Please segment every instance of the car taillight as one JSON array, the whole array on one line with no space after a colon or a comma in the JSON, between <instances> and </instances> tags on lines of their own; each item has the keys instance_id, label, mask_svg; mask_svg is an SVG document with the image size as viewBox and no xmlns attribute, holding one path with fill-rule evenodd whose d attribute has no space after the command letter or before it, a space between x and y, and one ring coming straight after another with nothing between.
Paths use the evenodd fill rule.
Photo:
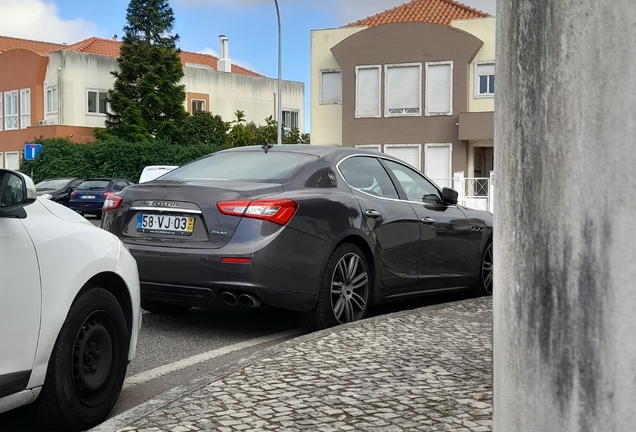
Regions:
<instances>
[{"instance_id":1,"label":"car taillight","mask_svg":"<svg viewBox=\"0 0 636 432\"><path fill-rule=\"evenodd\" d=\"M70 198L74 199L76 196L76 194L75 191L71 192L70 197Z\"/></svg>"},{"instance_id":2,"label":"car taillight","mask_svg":"<svg viewBox=\"0 0 636 432\"><path fill-rule=\"evenodd\" d=\"M252 201L248 200L218 202L217 207L222 214L259 219L269 221L284 226L290 221L298 208L298 203L289 199L260 199Z\"/></svg>"},{"instance_id":3,"label":"car taillight","mask_svg":"<svg viewBox=\"0 0 636 432\"><path fill-rule=\"evenodd\" d=\"M108 211L115 210L120 207L123 201L123 197L120 196L114 193L104 193L105 200L102 209L103 212Z\"/></svg>"}]
</instances>

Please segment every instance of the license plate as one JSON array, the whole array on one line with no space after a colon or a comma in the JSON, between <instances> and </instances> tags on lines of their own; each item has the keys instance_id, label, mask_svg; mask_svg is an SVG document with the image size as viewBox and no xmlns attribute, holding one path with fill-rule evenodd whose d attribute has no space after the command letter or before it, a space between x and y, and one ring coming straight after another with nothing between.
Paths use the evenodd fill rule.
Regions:
<instances>
[{"instance_id":1,"label":"license plate","mask_svg":"<svg viewBox=\"0 0 636 432\"><path fill-rule=\"evenodd\" d=\"M97 197L94 195L83 195L79 198L84 199L94 199Z\"/></svg>"},{"instance_id":2,"label":"license plate","mask_svg":"<svg viewBox=\"0 0 636 432\"><path fill-rule=\"evenodd\" d=\"M171 235L183 235L188 236L192 234L194 227L194 217L186 216L152 215L144 214L139 213L137 219L137 231L147 233Z\"/></svg>"}]
</instances>

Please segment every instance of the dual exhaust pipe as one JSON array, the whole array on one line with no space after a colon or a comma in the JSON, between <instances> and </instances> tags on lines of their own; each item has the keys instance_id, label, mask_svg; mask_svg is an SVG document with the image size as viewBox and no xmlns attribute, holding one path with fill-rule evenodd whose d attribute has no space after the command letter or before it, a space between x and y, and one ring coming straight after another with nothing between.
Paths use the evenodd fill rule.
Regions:
<instances>
[{"instance_id":1,"label":"dual exhaust pipe","mask_svg":"<svg viewBox=\"0 0 636 432\"><path fill-rule=\"evenodd\" d=\"M235 306L239 304L247 308L255 308L259 307L262 303L259 298L251 294L241 294L237 296L235 293L228 291L223 291L220 295L222 301L226 304L230 306Z\"/></svg>"}]
</instances>

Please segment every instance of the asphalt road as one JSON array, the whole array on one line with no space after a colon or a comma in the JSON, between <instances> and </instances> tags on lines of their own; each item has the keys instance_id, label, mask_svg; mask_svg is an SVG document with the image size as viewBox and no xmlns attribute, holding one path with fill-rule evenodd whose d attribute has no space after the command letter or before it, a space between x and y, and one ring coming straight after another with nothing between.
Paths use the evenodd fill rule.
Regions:
<instances>
[{"instance_id":1,"label":"asphalt road","mask_svg":"<svg viewBox=\"0 0 636 432\"><path fill-rule=\"evenodd\" d=\"M111 417L136 406L170 389L226 364L249 356L257 351L306 333L300 326L295 313L277 309L260 308L256 309L234 308L230 310L216 310L194 309L183 315L170 316L145 313L137 347L137 357L129 365L125 384L117 404L111 413ZM35 423L28 406L0 415L0 432L46 432ZM369 315L373 316L466 298L470 293L439 295L370 308ZM98 226L99 221L93 218L92 222Z\"/></svg>"}]
</instances>

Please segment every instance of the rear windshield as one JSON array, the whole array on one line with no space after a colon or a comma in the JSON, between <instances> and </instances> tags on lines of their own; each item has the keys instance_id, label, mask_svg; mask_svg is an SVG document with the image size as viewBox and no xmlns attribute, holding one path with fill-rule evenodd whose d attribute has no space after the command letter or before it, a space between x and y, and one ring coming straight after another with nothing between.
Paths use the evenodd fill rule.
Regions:
<instances>
[{"instance_id":1,"label":"rear windshield","mask_svg":"<svg viewBox=\"0 0 636 432\"><path fill-rule=\"evenodd\" d=\"M239 151L235 152L220 152L178 168L162 176L160 180L180 180L184 181L197 180L244 181L283 181L292 177L303 168L317 159L317 156L296 153L253 151Z\"/></svg>"},{"instance_id":2,"label":"rear windshield","mask_svg":"<svg viewBox=\"0 0 636 432\"><path fill-rule=\"evenodd\" d=\"M61 189L67 186L72 179L68 178L63 179L53 179L45 180L36 184L35 186L37 190L44 189Z\"/></svg>"},{"instance_id":3,"label":"rear windshield","mask_svg":"<svg viewBox=\"0 0 636 432\"><path fill-rule=\"evenodd\" d=\"M78 185L77 189L82 190L105 190L110 188L111 181L107 180L86 180Z\"/></svg>"}]
</instances>

